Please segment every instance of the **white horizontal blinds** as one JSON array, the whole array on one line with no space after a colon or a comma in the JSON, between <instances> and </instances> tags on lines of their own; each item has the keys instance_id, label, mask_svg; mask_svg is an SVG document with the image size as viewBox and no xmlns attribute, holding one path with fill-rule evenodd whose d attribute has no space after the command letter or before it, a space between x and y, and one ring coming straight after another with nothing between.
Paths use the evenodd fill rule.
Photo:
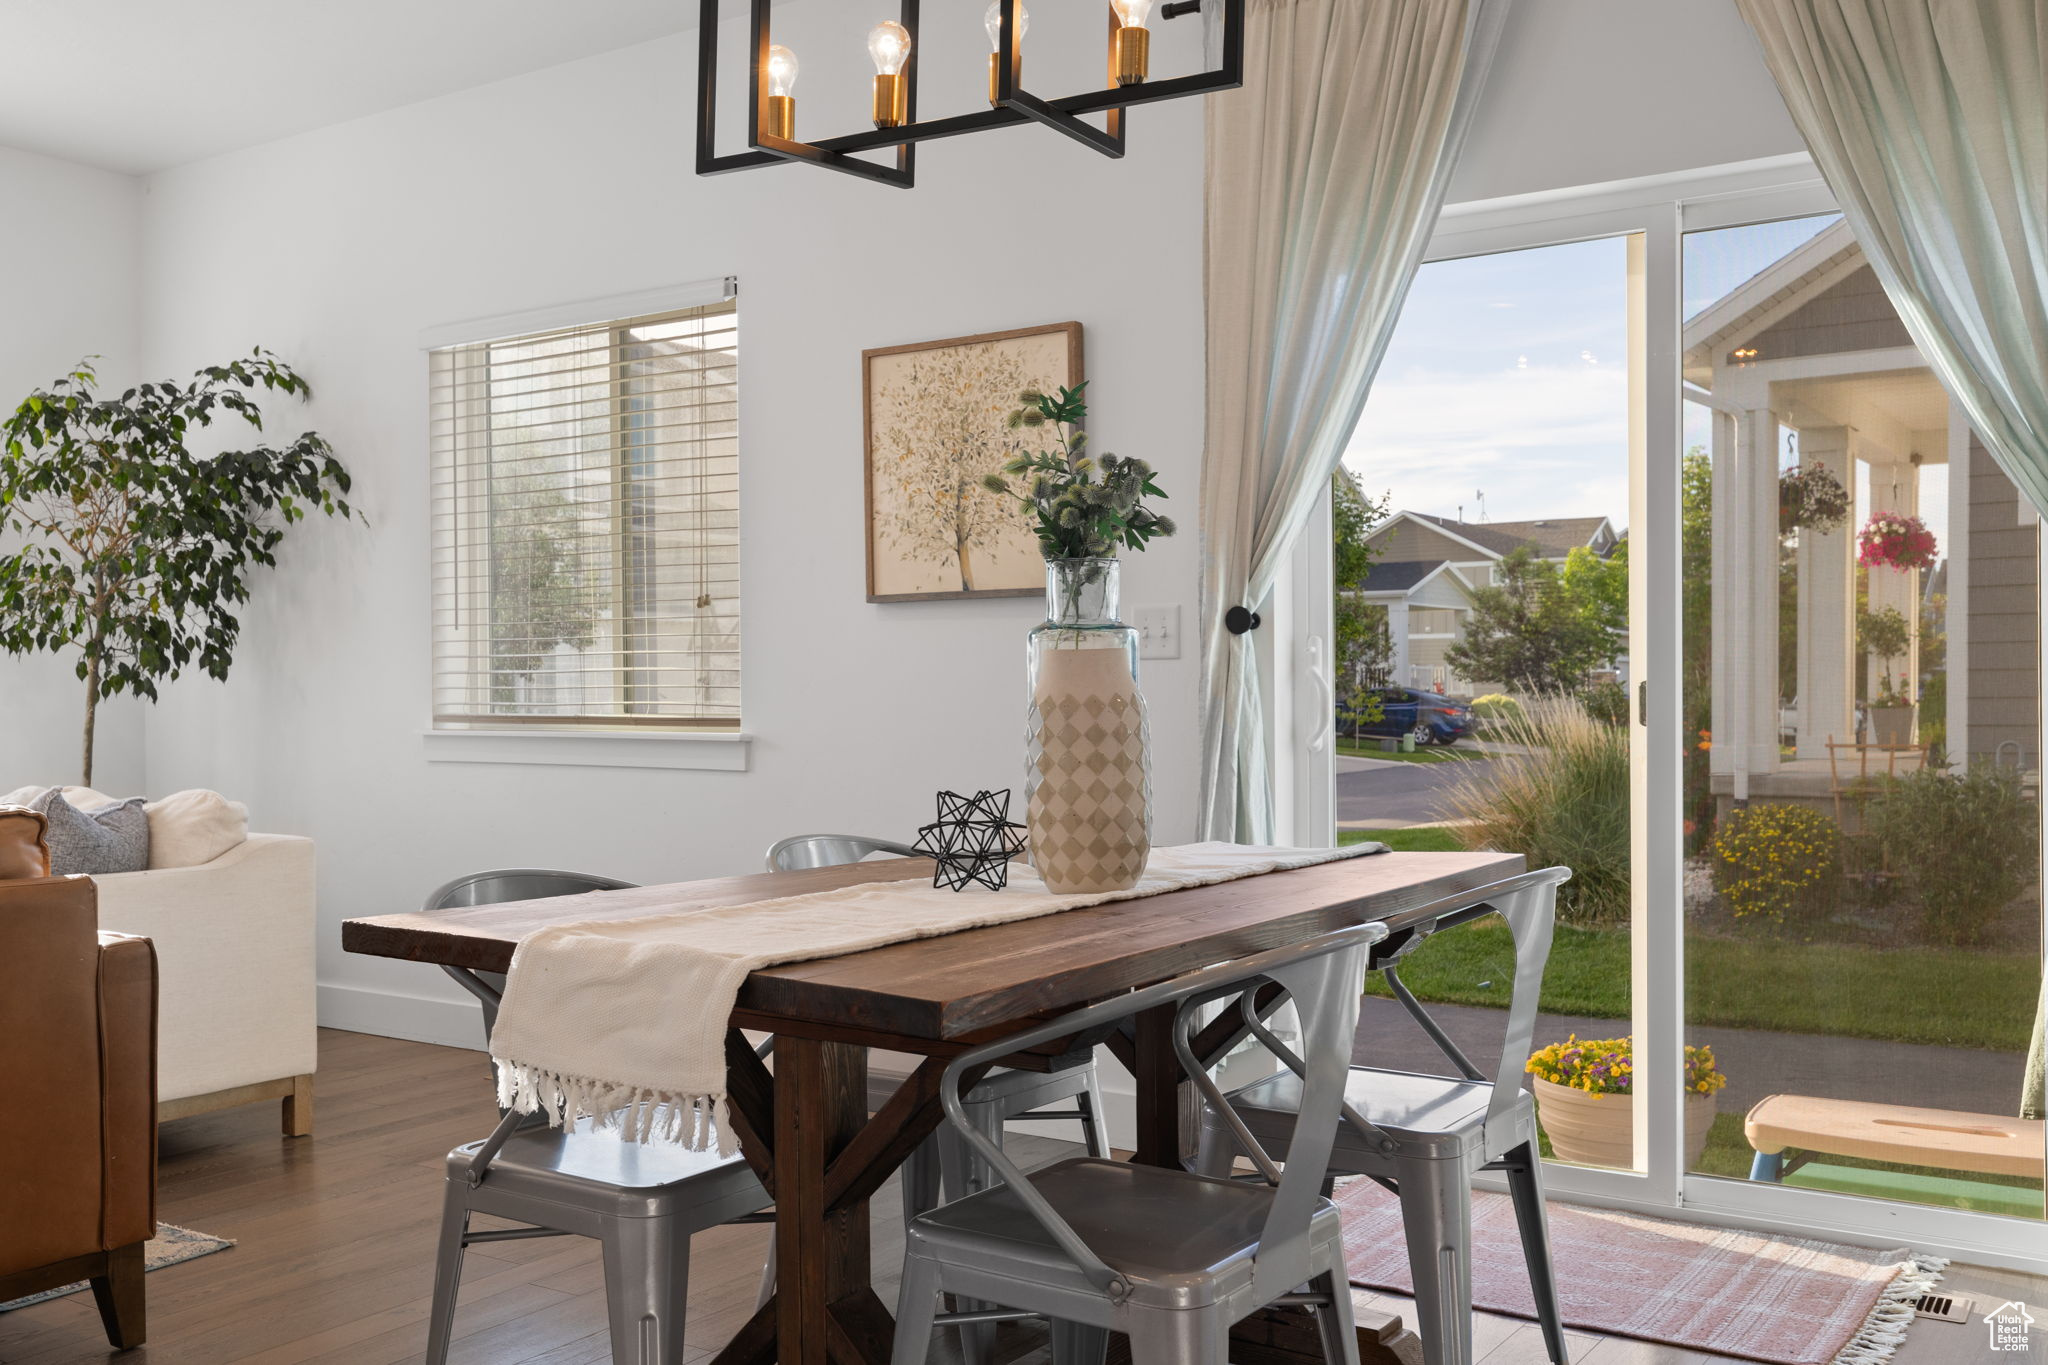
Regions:
<instances>
[{"instance_id":1,"label":"white horizontal blinds","mask_svg":"<svg viewBox=\"0 0 2048 1365\"><path fill-rule=\"evenodd\" d=\"M438 349L431 352L434 713L437 726L577 725L737 728L739 721L737 310L730 300L679 311Z\"/></svg>"}]
</instances>

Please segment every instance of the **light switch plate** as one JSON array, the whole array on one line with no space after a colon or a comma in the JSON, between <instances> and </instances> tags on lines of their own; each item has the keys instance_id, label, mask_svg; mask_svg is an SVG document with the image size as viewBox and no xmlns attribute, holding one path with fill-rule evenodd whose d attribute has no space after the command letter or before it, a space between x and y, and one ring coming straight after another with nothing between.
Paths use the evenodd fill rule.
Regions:
<instances>
[{"instance_id":1,"label":"light switch plate","mask_svg":"<svg viewBox=\"0 0 2048 1365\"><path fill-rule=\"evenodd\" d=\"M1129 623L1141 632L1140 657L1148 659L1171 659L1181 657L1180 607L1176 605L1133 607Z\"/></svg>"}]
</instances>

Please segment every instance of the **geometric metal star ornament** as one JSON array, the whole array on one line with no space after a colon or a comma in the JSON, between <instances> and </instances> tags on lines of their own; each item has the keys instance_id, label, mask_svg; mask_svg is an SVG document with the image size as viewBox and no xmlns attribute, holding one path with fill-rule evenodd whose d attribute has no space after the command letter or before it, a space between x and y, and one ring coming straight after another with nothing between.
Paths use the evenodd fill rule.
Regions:
<instances>
[{"instance_id":1,"label":"geometric metal star ornament","mask_svg":"<svg viewBox=\"0 0 2048 1365\"><path fill-rule=\"evenodd\" d=\"M920 828L915 848L935 861L933 885L961 891L974 882L994 891L1006 887L1009 862L1025 848L1025 826L1007 820L1010 789L999 792L979 791L971 798L947 791L937 793L937 820Z\"/></svg>"}]
</instances>

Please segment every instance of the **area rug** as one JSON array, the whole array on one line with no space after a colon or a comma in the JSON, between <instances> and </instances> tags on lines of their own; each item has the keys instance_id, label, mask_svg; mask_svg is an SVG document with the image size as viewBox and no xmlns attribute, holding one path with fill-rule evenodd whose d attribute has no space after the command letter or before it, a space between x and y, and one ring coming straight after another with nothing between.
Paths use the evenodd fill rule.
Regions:
<instances>
[{"instance_id":1,"label":"area rug","mask_svg":"<svg viewBox=\"0 0 2048 1365\"><path fill-rule=\"evenodd\" d=\"M144 1251L145 1271L152 1271L224 1250L236 1245L235 1241L171 1225L158 1224L156 1236L146 1243ZM88 1290L90 1283L83 1281L0 1304L0 1312L16 1310L59 1297Z\"/></svg>"},{"instance_id":2,"label":"area rug","mask_svg":"<svg viewBox=\"0 0 2048 1365\"><path fill-rule=\"evenodd\" d=\"M1947 1264L1942 1258L1765 1235L1553 1202L1548 1206L1552 1251L1563 1319L1566 1326L1783 1365L1874 1365L1891 1357L1913 1319L1913 1301L1936 1284ZM1398 1200L1370 1180L1356 1180L1339 1191L1350 1280L1357 1286L1412 1293ZM1505 1195L1473 1192L1473 1306L1526 1319L1535 1316L1511 1201Z\"/></svg>"}]
</instances>

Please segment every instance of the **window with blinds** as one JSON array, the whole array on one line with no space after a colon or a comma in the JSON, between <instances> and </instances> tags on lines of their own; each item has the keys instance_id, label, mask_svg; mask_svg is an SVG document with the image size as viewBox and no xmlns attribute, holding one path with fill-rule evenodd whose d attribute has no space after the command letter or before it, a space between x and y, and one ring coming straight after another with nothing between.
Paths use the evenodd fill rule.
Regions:
<instances>
[{"instance_id":1,"label":"window with blinds","mask_svg":"<svg viewBox=\"0 0 2048 1365\"><path fill-rule=\"evenodd\" d=\"M433 714L436 728L572 727L737 729L740 717L736 303L729 299L700 307L437 349L430 353L433 532Z\"/></svg>"}]
</instances>

